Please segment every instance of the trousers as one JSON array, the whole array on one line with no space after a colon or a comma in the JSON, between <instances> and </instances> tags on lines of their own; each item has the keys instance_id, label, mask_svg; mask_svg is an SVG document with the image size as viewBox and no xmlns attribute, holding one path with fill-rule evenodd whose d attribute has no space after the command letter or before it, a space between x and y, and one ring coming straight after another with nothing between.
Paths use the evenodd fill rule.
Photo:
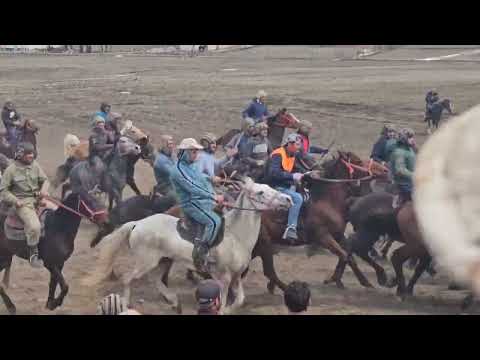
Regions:
<instances>
[{"instance_id":1,"label":"trousers","mask_svg":"<svg viewBox=\"0 0 480 360\"><path fill-rule=\"evenodd\" d=\"M293 206L290 207L288 215L288 226L292 226L297 227L298 221L298 216L299 218L301 208L303 203L303 199L302 195L295 191L288 188L280 187L275 188L282 193L291 196L293 202Z\"/></svg>"},{"instance_id":2,"label":"trousers","mask_svg":"<svg viewBox=\"0 0 480 360\"><path fill-rule=\"evenodd\" d=\"M28 247L29 246L38 246L41 234L41 224L35 209L29 206L23 206L20 208L16 209L16 213L21 220L23 221L24 225L25 234Z\"/></svg>"},{"instance_id":3,"label":"trousers","mask_svg":"<svg viewBox=\"0 0 480 360\"><path fill-rule=\"evenodd\" d=\"M220 216L216 214L213 210L202 208L197 204L193 202L183 208L185 215L191 218L195 221L205 226L204 232L202 238L199 240L203 243L208 245L210 248L218 233L219 229L221 225L221 220Z\"/></svg>"}]
</instances>

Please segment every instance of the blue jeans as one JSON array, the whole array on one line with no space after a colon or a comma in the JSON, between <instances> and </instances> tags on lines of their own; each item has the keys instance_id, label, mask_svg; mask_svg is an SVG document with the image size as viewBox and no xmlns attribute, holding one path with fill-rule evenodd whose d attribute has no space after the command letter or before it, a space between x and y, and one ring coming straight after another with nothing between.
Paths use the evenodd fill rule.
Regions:
<instances>
[{"instance_id":1,"label":"blue jeans","mask_svg":"<svg viewBox=\"0 0 480 360\"><path fill-rule=\"evenodd\" d=\"M203 244L207 243L210 248L218 232L221 225L221 218L212 210L208 209L208 210L201 207L195 203L191 202L182 209L185 213L188 216L200 224L205 225L205 229L201 240Z\"/></svg>"},{"instance_id":2,"label":"blue jeans","mask_svg":"<svg viewBox=\"0 0 480 360\"><path fill-rule=\"evenodd\" d=\"M277 187L276 190L277 190L284 194L291 196L293 202L293 206L290 207L288 215L288 226L292 226L297 227L298 221L298 219L303 202L303 198L300 194L295 191L288 188L281 187Z\"/></svg>"}]
</instances>

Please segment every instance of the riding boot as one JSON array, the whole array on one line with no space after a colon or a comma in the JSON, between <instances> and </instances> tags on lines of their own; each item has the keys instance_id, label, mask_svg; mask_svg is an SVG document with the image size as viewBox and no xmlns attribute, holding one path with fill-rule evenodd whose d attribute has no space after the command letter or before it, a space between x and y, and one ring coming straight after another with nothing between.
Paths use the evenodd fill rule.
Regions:
<instances>
[{"instance_id":1,"label":"riding boot","mask_svg":"<svg viewBox=\"0 0 480 360\"><path fill-rule=\"evenodd\" d=\"M295 226L288 226L283 236L283 239L286 239L289 244L291 245L295 245L298 239L297 231Z\"/></svg>"},{"instance_id":2,"label":"riding boot","mask_svg":"<svg viewBox=\"0 0 480 360\"><path fill-rule=\"evenodd\" d=\"M32 267L36 268L40 268L44 266L43 262L39 257L39 255L38 246L29 246L29 262Z\"/></svg>"}]
</instances>

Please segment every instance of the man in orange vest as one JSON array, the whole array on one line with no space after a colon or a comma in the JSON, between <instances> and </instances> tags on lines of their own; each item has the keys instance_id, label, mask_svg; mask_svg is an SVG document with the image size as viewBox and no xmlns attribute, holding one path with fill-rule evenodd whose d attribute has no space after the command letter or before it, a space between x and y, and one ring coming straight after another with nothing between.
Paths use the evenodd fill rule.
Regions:
<instances>
[{"instance_id":1,"label":"man in orange vest","mask_svg":"<svg viewBox=\"0 0 480 360\"><path fill-rule=\"evenodd\" d=\"M297 134L293 133L288 136L285 145L273 151L271 156L270 171L270 185L281 192L291 196L294 205L289 209L288 220L288 226L282 238L294 245L298 238L297 233L297 227L298 219L303 202L303 196L296 191L295 184L300 182L303 178L303 174L293 172L295 164L296 154L300 148L300 142Z\"/></svg>"}]
</instances>

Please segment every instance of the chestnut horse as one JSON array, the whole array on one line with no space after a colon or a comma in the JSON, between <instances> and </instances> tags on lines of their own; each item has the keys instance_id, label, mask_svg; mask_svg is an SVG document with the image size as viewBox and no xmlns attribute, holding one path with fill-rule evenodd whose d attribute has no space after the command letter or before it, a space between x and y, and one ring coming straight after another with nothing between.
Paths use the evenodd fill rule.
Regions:
<instances>
[{"instance_id":1,"label":"chestnut horse","mask_svg":"<svg viewBox=\"0 0 480 360\"><path fill-rule=\"evenodd\" d=\"M383 175L385 168L376 164L367 168L366 164L353 154L338 151L339 156L323 163L325 171L322 176L316 171L306 174L303 183L309 194L310 199L303 207L299 224L299 241L310 245L310 250L323 246L339 257L339 265L334 273L325 283L335 282L339 288L344 288L340 278L339 270L348 264L361 284L366 287L373 287L362 273L354 260L342 246L345 242L344 232L346 227L348 206L352 195L357 195L360 189L359 184L366 183L374 177L367 175L376 168L375 175ZM269 280L267 288L272 293L277 285L283 292L287 285L280 281L275 271L273 256L275 252L274 248L281 240L286 222L286 213L267 211L262 215L262 225L259 240L253 252L252 258L260 256L262 260L264 274Z\"/></svg>"}]
</instances>

